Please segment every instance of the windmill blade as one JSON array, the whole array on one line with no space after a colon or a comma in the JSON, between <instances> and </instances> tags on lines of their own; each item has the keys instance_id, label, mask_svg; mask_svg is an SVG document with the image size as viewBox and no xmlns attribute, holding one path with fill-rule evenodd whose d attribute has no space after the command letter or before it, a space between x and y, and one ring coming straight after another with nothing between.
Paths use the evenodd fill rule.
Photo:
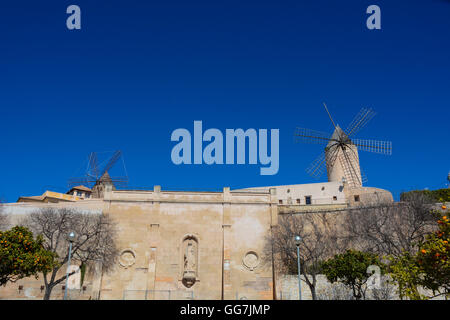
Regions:
<instances>
[{"instance_id":1,"label":"windmill blade","mask_svg":"<svg viewBox=\"0 0 450 320\"><path fill-rule=\"evenodd\" d=\"M350 123L345 131L345 132L349 134L358 123L360 123L361 119L363 118L366 113L367 109L366 108L362 108L354 118L351 123Z\"/></svg>"},{"instance_id":2,"label":"windmill blade","mask_svg":"<svg viewBox=\"0 0 450 320\"><path fill-rule=\"evenodd\" d=\"M309 129L297 127L295 133L294 132L295 142L311 143L320 144L328 144L329 141L338 141L334 139L331 139L329 134L324 132Z\"/></svg>"},{"instance_id":3,"label":"windmill blade","mask_svg":"<svg viewBox=\"0 0 450 320\"><path fill-rule=\"evenodd\" d=\"M98 161L97 154L96 152L92 152L89 157L89 167L93 177L95 177L95 179L97 179L99 178L99 174Z\"/></svg>"},{"instance_id":4,"label":"windmill blade","mask_svg":"<svg viewBox=\"0 0 450 320\"><path fill-rule=\"evenodd\" d=\"M75 186L81 185L85 185L86 186L90 184L88 183L95 182L95 180L89 179L86 177L79 177L77 178L72 178L68 180L68 187L71 188Z\"/></svg>"},{"instance_id":5,"label":"windmill blade","mask_svg":"<svg viewBox=\"0 0 450 320\"><path fill-rule=\"evenodd\" d=\"M307 173L311 176L317 179L321 177L325 169L325 153L321 153L309 166L306 170Z\"/></svg>"},{"instance_id":6,"label":"windmill blade","mask_svg":"<svg viewBox=\"0 0 450 320\"><path fill-rule=\"evenodd\" d=\"M117 161L120 157L121 155L121 151L119 150L117 150L113 155L102 171L100 175L101 177L107 170L108 172Z\"/></svg>"},{"instance_id":7,"label":"windmill blade","mask_svg":"<svg viewBox=\"0 0 450 320\"><path fill-rule=\"evenodd\" d=\"M116 183L118 184L114 184L115 188L117 189L121 189L123 190L127 188L128 186L128 184L124 183Z\"/></svg>"},{"instance_id":8,"label":"windmill blade","mask_svg":"<svg viewBox=\"0 0 450 320\"><path fill-rule=\"evenodd\" d=\"M126 176L113 176L115 177L110 177L111 179L111 181L116 188L123 188L127 187L128 183L128 177Z\"/></svg>"},{"instance_id":9,"label":"windmill blade","mask_svg":"<svg viewBox=\"0 0 450 320\"><path fill-rule=\"evenodd\" d=\"M350 124L345 132L346 132L348 137L355 134L361 130L376 114L372 109L362 108Z\"/></svg>"},{"instance_id":10,"label":"windmill blade","mask_svg":"<svg viewBox=\"0 0 450 320\"><path fill-rule=\"evenodd\" d=\"M347 151L351 148L341 148L342 152L340 154L340 160L344 171L344 175L347 176L347 181L350 186L362 186L362 180L360 175L353 164L357 161L354 157L351 152Z\"/></svg>"},{"instance_id":11,"label":"windmill blade","mask_svg":"<svg viewBox=\"0 0 450 320\"><path fill-rule=\"evenodd\" d=\"M360 168L361 180L362 184L366 184L368 181L368 179L365 173L360 166L359 170Z\"/></svg>"},{"instance_id":12,"label":"windmill blade","mask_svg":"<svg viewBox=\"0 0 450 320\"><path fill-rule=\"evenodd\" d=\"M124 176L117 177L117 176L115 177L111 177L111 181L115 184L116 183L127 183L128 181L128 177Z\"/></svg>"},{"instance_id":13,"label":"windmill blade","mask_svg":"<svg viewBox=\"0 0 450 320\"><path fill-rule=\"evenodd\" d=\"M329 111L324 101L323 104L330 119L334 127L335 130L336 128L336 126L334 120L333 120Z\"/></svg>"},{"instance_id":14,"label":"windmill blade","mask_svg":"<svg viewBox=\"0 0 450 320\"><path fill-rule=\"evenodd\" d=\"M350 158L354 160L356 162L357 160L358 164L359 164L359 158L357 154L357 151L355 151L351 148L347 148L345 149L349 150ZM360 165L358 165L359 170L361 178L361 182L363 183L367 183L368 181L368 179L364 171L363 170ZM353 161L352 163L354 163Z\"/></svg>"},{"instance_id":15,"label":"windmill blade","mask_svg":"<svg viewBox=\"0 0 450 320\"><path fill-rule=\"evenodd\" d=\"M326 153L325 151L326 159L326 165L328 171L334 164L336 160L339 153L340 148L339 145L335 144L326 148Z\"/></svg>"},{"instance_id":16,"label":"windmill blade","mask_svg":"<svg viewBox=\"0 0 450 320\"><path fill-rule=\"evenodd\" d=\"M388 141L369 140L359 139L353 139L352 142L356 147L357 145L358 150L371 152L381 154L387 155L391 155L392 153L392 142Z\"/></svg>"}]
</instances>

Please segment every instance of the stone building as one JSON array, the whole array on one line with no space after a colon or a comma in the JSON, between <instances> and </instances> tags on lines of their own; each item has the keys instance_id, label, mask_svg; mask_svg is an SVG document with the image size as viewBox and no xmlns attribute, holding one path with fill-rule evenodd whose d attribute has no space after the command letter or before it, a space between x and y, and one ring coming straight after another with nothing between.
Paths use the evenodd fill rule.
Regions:
<instances>
[{"instance_id":1,"label":"stone building","mask_svg":"<svg viewBox=\"0 0 450 320\"><path fill-rule=\"evenodd\" d=\"M44 202L39 199L24 202L22 196L18 202L4 205L4 211L10 218L10 224L18 224L24 216L37 209L45 207L71 207L93 214L109 214L117 224L117 244L121 252L116 266L110 273L102 272L101 265L94 266L81 287L69 291L79 299L273 299L277 297L275 276L271 265L262 263L264 241L277 223L278 215L292 211L343 209L355 203L355 195L359 196L359 203L377 191L391 199L389 192L380 189L364 188L346 190L346 186L337 182L280 186L232 190L225 188L220 192L163 191L158 185L150 191L114 190L109 186L104 186L103 198L77 198L72 201ZM24 279L0 289L0 298L43 298L42 280ZM52 299L61 298L64 292L62 284L52 292Z\"/></svg>"},{"instance_id":2,"label":"stone building","mask_svg":"<svg viewBox=\"0 0 450 320\"><path fill-rule=\"evenodd\" d=\"M58 207L72 207L94 214L108 213L117 223L117 244L121 251L116 268L109 273L101 273L101 266L96 266L97 271L83 283L82 298L103 299L180 299L188 298L203 299L272 299L274 295L271 266L263 266L261 258L264 237L277 220L277 204L275 195L268 192L237 192L224 188L223 192L182 192L162 191L158 186L151 191L113 190L107 188L102 198L85 199L74 202L47 203L35 202L6 204L3 211L11 217L11 224L20 223L20 219L34 210L47 206ZM33 279L25 279L0 290L0 298L38 298L44 293L39 291L41 282ZM52 296L56 298L64 292L56 288Z\"/></svg>"},{"instance_id":3,"label":"stone building","mask_svg":"<svg viewBox=\"0 0 450 320\"><path fill-rule=\"evenodd\" d=\"M117 245L120 250L117 265L109 272L103 272L100 264L89 266L90 270L81 286L78 274L71 276L69 289L71 298L84 299L275 299L280 296L278 278L270 263L263 263L263 250L265 242L276 225L280 214L336 210L344 210L350 206L362 205L376 201L393 201L391 193L382 189L363 187L347 176L343 169L329 167L329 181L322 183L261 187L233 190L226 188L219 192L166 191L157 186L152 190L116 190L109 176L103 175L92 190L83 186L76 187L63 194L48 191L41 196L33 197L20 197L17 203L5 204L3 210L9 217L12 225L19 223L24 216L40 208L51 207L68 207L78 209L90 214L109 214L117 224ZM0 299L39 299L44 296L42 280L23 279L0 289ZM52 293L52 299L62 299L64 285L60 284Z\"/></svg>"}]
</instances>

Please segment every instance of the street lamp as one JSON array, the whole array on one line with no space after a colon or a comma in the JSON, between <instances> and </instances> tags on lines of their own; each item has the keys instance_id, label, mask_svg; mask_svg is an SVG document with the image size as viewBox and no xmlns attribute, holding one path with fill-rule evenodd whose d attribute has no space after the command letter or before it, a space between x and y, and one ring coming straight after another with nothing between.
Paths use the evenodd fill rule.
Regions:
<instances>
[{"instance_id":1,"label":"street lamp","mask_svg":"<svg viewBox=\"0 0 450 320\"><path fill-rule=\"evenodd\" d=\"M299 300L301 300L301 282L300 273L301 275L300 268L300 258L299 247L302 239L301 238L299 235L296 235L295 238L295 244L297 248L297 252L298 268L298 282Z\"/></svg>"},{"instance_id":2,"label":"street lamp","mask_svg":"<svg viewBox=\"0 0 450 320\"><path fill-rule=\"evenodd\" d=\"M72 244L75 239L76 235L73 231L68 234L67 239L69 242L69 252L67 269L66 274L66 283L65 287L64 300L68 300L67 299L68 281L70 264L71 258Z\"/></svg>"}]
</instances>

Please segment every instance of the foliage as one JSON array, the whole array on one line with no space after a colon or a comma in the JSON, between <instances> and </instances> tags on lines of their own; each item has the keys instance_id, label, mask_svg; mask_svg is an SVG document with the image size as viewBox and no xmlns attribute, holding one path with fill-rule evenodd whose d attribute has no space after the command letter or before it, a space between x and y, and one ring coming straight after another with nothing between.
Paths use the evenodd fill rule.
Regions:
<instances>
[{"instance_id":1,"label":"foliage","mask_svg":"<svg viewBox=\"0 0 450 320\"><path fill-rule=\"evenodd\" d=\"M416 194L421 194L426 196L430 198L436 202L449 202L450 200L450 191L449 187L444 189L430 190L415 190L401 193L400 198L401 201L405 201L409 196Z\"/></svg>"},{"instance_id":2,"label":"foliage","mask_svg":"<svg viewBox=\"0 0 450 320\"><path fill-rule=\"evenodd\" d=\"M420 268L424 275L423 279L421 281L422 286L433 291L433 293L438 292L442 286L447 293L450 293L450 261L449 257L450 245L450 219L446 216L442 216L437 222L439 226L439 230L429 235L425 241L421 244L417 259Z\"/></svg>"},{"instance_id":3,"label":"foliage","mask_svg":"<svg viewBox=\"0 0 450 320\"><path fill-rule=\"evenodd\" d=\"M408 297L414 300L418 300L423 299L418 290L419 279L420 273L419 268L413 256L406 250L403 255L399 257L390 257L391 263L389 266L390 274L393 280L397 283L398 287L398 292L401 298Z\"/></svg>"},{"instance_id":4,"label":"foliage","mask_svg":"<svg viewBox=\"0 0 450 320\"><path fill-rule=\"evenodd\" d=\"M345 253L336 255L332 258L322 263L322 271L331 283L339 282L352 289L353 295L358 300L364 297L365 292L363 287L371 275L367 273L367 268L371 265L379 266L382 274L384 272L385 266L381 262L376 254L358 251L349 249Z\"/></svg>"},{"instance_id":5,"label":"foliage","mask_svg":"<svg viewBox=\"0 0 450 320\"><path fill-rule=\"evenodd\" d=\"M450 239L450 221L448 213L436 211L438 230L426 236L425 240L418 244L419 248L418 252L413 255L406 251L403 256L392 260L391 271L392 278L399 284L399 293L402 298L407 297L411 299L426 299L441 295L450 296L450 264L449 255L450 247L449 243ZM419 294L418 287L431 290L433 294L431 295ZM441 209L446 210L444 204Z\"/></svg>"},{"instance_id":6,"label":"foliage","mask_svg":"<svg viewBox=\"0 0 450 320\"><path fill-rule=\"evenodd\" d=\"M28 228L21 226L16 226L11 229L6 231L0 231L0 285L6 285L8 281L14 282L22 278L34 275L38 279L38 273L50 271L54 267L56 255L50 251L44 249L42 236L38 236L34 240L33 234Z\"/></svg>"}]
</instances>

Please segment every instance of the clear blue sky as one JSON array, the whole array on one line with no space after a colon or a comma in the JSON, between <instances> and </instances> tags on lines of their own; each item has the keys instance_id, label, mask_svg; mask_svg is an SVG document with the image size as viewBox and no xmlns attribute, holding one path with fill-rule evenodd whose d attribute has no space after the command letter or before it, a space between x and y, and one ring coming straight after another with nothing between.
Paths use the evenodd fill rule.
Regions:
<instances>
[{"instance_id":1,"label":"clear blue sky","mask_svg":"<svg viewBox=\"0 0 450 320\"><path fill-rule=\"evenodd\" d=\"M319 145L293 144L293 133L296 125L332 133L332 126L321 104L325 101L337 122L345 128L362 106L372 107L378 114L357 137L393 141L393 153L391 157L361 152L361 165L369 180L367 185L388 189L397 195L402 190L445 187L450 157L449 137L450 129L450 0L372 1L264 1L137 1L1 1L0 10L0 198L15 202L20 195L38 195L48 190L65 192L67 181L81 166L91 151L123 150L131 187L152 187L158 185L167 190L220 190L225 186L236 188L255 186L316 182L304 170L322 150ZM280 170L276 176L259 176L259 165L209 166L176 166L171 162L170 153L174 144L169 137L176 128L193 129L193 120L202 120L204 128L257 128L280 128ZM80 5L82 12L82 30L69 32L66 27L66 7L71 4ZM366 28L366 8L372 4L380 5L382 15L382 30L371 31Z\"/></svg>"}]
</instances>

